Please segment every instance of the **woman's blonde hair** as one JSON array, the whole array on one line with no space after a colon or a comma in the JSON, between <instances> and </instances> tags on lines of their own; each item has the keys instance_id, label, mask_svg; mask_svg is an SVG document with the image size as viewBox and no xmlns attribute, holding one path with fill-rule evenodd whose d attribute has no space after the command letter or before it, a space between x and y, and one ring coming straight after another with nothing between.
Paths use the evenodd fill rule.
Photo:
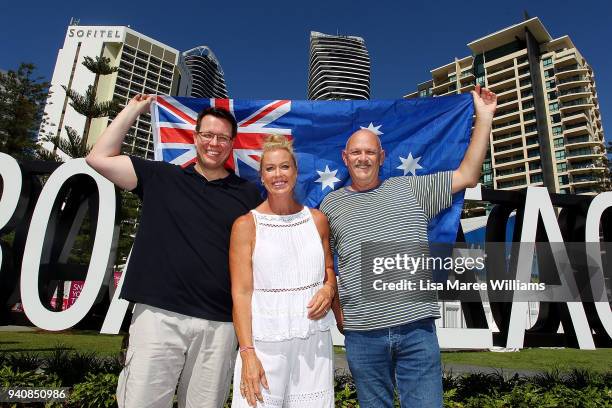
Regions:
<instances>
[{"instance_id":1,"label":"woman's blonde hair","mask_svg":"<svg viewBox=\"0 0 612 408\"><path fill-rule=\"evenodd\" d=\"M283 149L290 153L294 165L297 170L297 162L293 148L293 141L283 135L271 134L267 135L264 141L260 163L260 172L261 170L261 165L263 162L265 154L268 152L280 149Z\"/></svg>"}]
</instances>

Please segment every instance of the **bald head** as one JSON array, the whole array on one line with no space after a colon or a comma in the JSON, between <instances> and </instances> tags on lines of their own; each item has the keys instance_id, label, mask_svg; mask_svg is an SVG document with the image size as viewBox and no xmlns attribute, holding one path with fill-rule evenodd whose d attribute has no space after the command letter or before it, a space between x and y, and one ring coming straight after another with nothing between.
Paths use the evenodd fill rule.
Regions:
<instances>
[{"instance_id":1,"label":"bald head","mask_svg":"<svg viewBox=\"0 0 612 408\"><path fill-rule=\"evenodd\" d=\"M351 135L346 144L345 150L342 153L343 160L348 169L352 182L351 188L357 191L364 191L378 186L379 182L379 170L384 160L385 155L379 137L370 130L360 129Z\"/></svg>"},{"instance_id":2,"label":"bald head","mask_svg":"<svg viewBox=\"0 0 612 408\"><path fill-rule=\"evenodd\" d=\"M349 150L349 145L354 144L359 144L366 143L370 144L375 143L379 151L382 151L382 147L380 139L375 133L367 129L360 129L352 134L347 141L345 146L345 150Z\"/></svg>"}]
</instances>

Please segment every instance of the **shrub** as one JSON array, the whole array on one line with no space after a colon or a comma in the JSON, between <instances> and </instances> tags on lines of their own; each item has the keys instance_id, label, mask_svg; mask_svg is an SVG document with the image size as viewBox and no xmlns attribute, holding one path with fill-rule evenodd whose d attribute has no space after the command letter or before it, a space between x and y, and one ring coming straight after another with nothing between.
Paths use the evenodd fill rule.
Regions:
<instances>
[{"instance_id":1,"label":"shrub","mask_svg":"<svg viewBox=\"0 0 612 408\"><path fill-rule=\"evenodd\" d=\"M117 407L116 395L116 391L118 376L114 374L106 373L94 374L90 373L86 375L84 382L76 384L73 389L69 401L70 407L102 408Z\"/></svg>"}]
</instances>

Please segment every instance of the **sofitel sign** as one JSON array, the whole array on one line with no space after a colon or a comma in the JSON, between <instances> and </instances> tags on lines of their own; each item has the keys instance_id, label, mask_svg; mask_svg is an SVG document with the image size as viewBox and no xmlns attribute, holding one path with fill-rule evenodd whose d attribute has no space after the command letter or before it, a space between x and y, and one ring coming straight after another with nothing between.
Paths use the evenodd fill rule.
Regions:
<instances>
[{"instance_id":1,"label":"sofitel sign","mask_svg":"<svg viewBox=\"0 0 612 408\"><path fill-rule=\"evenodd\" d=\"M88 166L83 159L75 159L63 164L40 162L17 163L11 156L0 153L0 177L2 181L2 194L0 198L0 236L14 233L13 246L3 244L0 253L2 288L0 295L1 304L6 305L10 297L20 299L27 317L32 324L47 330L65 330L80 322L113 286L111 268L114 262L118 228L116 220L118 198L114 186ZM587 349L598 347L612 347L612 312L604 289L602 297L588 301L569 301L553 303L541 303L537 324L529 330L526 326L527 303L514 296L512 302L490 302L493 316L500 332L493 333L484 319L483 302L461 302L468 329L443 328L437 331L441 348L486 348L494 345L516 348L541 345L577 347ZM507 221L511 213L516 213L515 241L525 243L547 240L553 242L571 241L587 243L600 247L600 223L603 227L605 241L612 241L612 217L609 210L612 206L612 192L606 192L594 197L549 195L545 188L529 187L526 192L483 191L481 199L495 204L487 221L486 242L504 242ZM52 311L48 303L48 283L60 280L85 280L77 301L65 311ZM70 266L67 261L77 233L88 211L93 233L90 263L81 270ZM118 299L119 289L113 293L101 330L102 333L118 333L129 304ZM590 264L588 269L578 271L594 291L600 293L605 284L603 275L593 272ZM534 251L521 249L516 256L515 265L530 264ZM504 257L488 256L486 268L507 268ZM593 267L602 270L602 251L598 249L590 257L595 260ZM564 250L553 262L573 262ZM11 324L7 311L3 309L0 324ZM49 174L46 183L42 187L37 176ZM525 274L521 268L514 270L515 275ZM556 333L561 322L565 333ZM558 219L554 207L561 209ZM576 285L572 277L567 285ZM528 281L529 276L515 276ZM464 273L460 279L470 279Z\"/></svg>"},{"instance_id":2,"label":"sofitel sign","mask_svg":"<svg viewBox=\"0 0 612 408\"><path fill-rule=\"evenodd\" d=\"M71 38L75 37L80 39L85 38L90 38L111 39L120 40L122 39L121 30L115 30L107 29L109 30L95 29L88 29L70 28L68 31L68 37Z\"/></svg>"}]
</instances>

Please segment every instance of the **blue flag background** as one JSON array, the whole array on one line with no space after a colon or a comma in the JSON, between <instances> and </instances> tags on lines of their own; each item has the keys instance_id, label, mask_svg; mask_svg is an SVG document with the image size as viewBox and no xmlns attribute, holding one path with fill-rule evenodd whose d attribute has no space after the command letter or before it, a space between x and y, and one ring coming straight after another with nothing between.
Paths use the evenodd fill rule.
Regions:
<instances>
[{"instance_id":1,"label":"blue flag background","mask_svg":"<svg viewBox=\"0 0 612 408\"><path fill-rule=\"evenodd\" d=\"M352 133L361 128L369 129L378 134L387 156L381 171L382 178L401 176L423 175L458 168L468 146L471 133L473 106L471 94L444 97L381 101L259 101L170 97L159 97L152 107L156 159L184 165L194 161L193 131L198 111L210 106L219 106L231 110L238 122L238 135L234 143L234 150L227 164L240 176L259 184L258 159L265 136L270 133L285 134L293 139L299 168L298 183L296 190L297 199L310 207L317 207L329 192L350 184L350 178L341 157L346 141ZM463 192L454 196L453 205L430 222L429 239L433 242L454 242L463 203Z\"/></svg>"}]
</instances>

